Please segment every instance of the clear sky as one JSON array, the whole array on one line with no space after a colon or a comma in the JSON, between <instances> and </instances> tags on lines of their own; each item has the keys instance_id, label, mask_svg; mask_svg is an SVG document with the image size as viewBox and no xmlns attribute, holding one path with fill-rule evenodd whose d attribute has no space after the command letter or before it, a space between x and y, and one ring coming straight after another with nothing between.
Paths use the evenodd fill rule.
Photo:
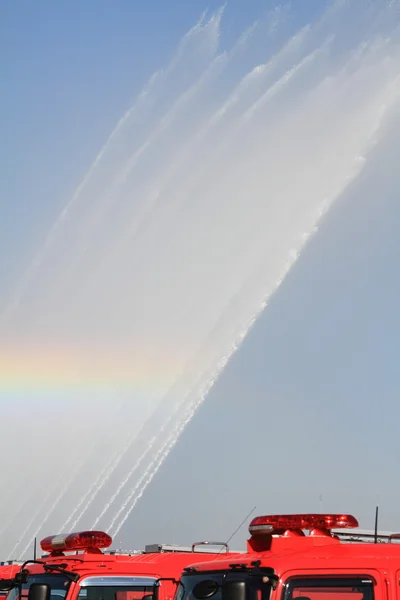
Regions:
<instances>
[{"instance_id":1,"label":"clear sky","mask_svg":"<svg viewBox=\"0 0 400 600\"><path fill-rule=\"evenodd\" d=\"M397 151L400 128L397 117L383 133L378 147L371 154L367 171L354 182L329 213L276 294L177 443L134 511L121 535L120 544L131 547L158 541L187 543L202 538L227 538L255 504L255 513L316 510L345 511L359 515L364 527L372 527L375 504L381 504L382 528L400 530L398 466L399 373L400 219ZM215 10L221 3L213 0L95 1L9 1L0 4L1 117L0 122L0 297L7 298L30 259L122 114L126 111L151 74L169 61L178 41L205 9ZM254 0L231 0L227 5L221 45L228 45L273 2ZM298 27L308 22L321 8L321 0L297 0ZM239 545L246 535L243 529L233 543Z\"/></svg>"}]
</instances>

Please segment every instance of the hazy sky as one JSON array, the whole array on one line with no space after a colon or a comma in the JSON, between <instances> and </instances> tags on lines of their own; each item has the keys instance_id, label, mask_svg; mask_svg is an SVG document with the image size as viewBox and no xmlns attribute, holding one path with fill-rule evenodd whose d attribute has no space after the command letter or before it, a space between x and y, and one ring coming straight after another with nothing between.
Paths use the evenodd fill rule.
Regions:
<instances>
[{"instance_id":1,"label":"hazy sky","mask_svg":"<svg viewBox=\"0 0 400 600\"><path fill-rule=\"evenodd\" d=\"M117 542L132 547L158 541L188 543L200 539L226 539L255 504L256 513L323 510L353 512L365 527L372 527L375 504L381 505L382 528L400 530L397 421L399 416L398 381L400 273L398 155L400 119L394 115L368 158L368 167L333 207L190 424L137 505ZM204 9L218 9L219 2L200 0L140 3L128 1L2 2L0 9L1 102L0 253L0 298L6 298L113 128L152 73L170 59L179 39L196 21ZM226 7L222 43L228 45L273 2L233 0ZM299 27L311 20L321 2L302 0L297 15ZM232 543L240 546L247 532L244 527ZM68 428L68 410L64 406L60 426ZM0 396L4 411L8 411L6 388ZM15 418L23 418L24 403L22 398Z\"/></svg>"},{"instance_id":2,"label":"hazy sky","mask_svg":"<svg viewBox=\"0 0 400 600\"><path fill-rule=\"evenodd\" d=\"M397 421L399 413L398 391L399 313L400 280L398 257L400 253L397 163L394 154L400 130L398 125L388 142L393 160L377 160L368 178L362 178L332 211L291 272L174 449L137 510L132 526L144 538L149 527L155 537L160 526L162 539L170 539L174 532L185 532L184 539L207 537L226 538L256 504L255 513L345 511L355 514L365 528L372 528L376 503L380 505L382 529L396 530L400 528L397 505L400 489L396 475L399 452ZM164 520L163 505L176 505L177 525ZM232 543L238 545L245 539L246 531L244 526ZM379 177L380 186L376 187L373 180ZM149 509L158 515L154 522Z\"/></svg>"}]
</instances>

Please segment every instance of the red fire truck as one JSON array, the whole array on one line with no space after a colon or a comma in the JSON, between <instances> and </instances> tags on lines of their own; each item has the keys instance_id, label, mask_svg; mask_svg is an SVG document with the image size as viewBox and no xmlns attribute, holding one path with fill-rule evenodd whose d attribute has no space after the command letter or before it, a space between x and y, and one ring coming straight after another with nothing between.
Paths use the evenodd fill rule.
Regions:
<instances>
[{"instance_id":1,"label":"red fire truck","mask_svg":"<svg viewBox=\"0 0 400 600\"><path fill-rule=\"evenodd\" d=\"M249 526L250 538L247 544L247 553L234 556L224 556L212 561L193 564L185 568L177 589L175 600L400 600L400 545L394 541L400 538L399 534L380 536L357 534L358 521L351 515L322 514L304 514L300 515L277 515L256 517Z\"/></svg>"},{"instance_id":2,"label":"red fire truck","mask_svg":"<svg viewBox=\"0 0 400 600\"><path fill-rule=\"evenodd\" d=\"M85 531L66 535L56 535L45 538L40 544L43 551L48 554L37 560L28 561L22 565L14 580L0 582L3 589L9 588L8 600L26 599L31 600L151 600L155 582L163 600L172 600L175 590L173 580L179 577L184 567L196 560L201 561L210 560L221 552L222 546L229 555L226 544L207 542L201 542L187 549L177 546L165 546L157 544L146 547L144 552L131 554L112 552L101 552L113 543L111 537L105 533L96 531ZM220 549L212 551L211 546Z\"/></svg>"}]
</instances>

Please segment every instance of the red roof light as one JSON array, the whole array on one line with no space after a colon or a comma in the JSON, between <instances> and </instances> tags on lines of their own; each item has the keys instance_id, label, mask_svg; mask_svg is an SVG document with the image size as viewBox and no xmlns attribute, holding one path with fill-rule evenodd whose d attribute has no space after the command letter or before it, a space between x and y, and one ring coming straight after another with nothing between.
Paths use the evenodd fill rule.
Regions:
<instances>
[{"instance_id":1,"label":"red roof light","mask_svg":"<svg viewBox=\"0 0 400 600\"><path fill-rule=\"evenodd\" d=\"M98 531L85 531L81 532L68 534L62 534L46 537L39 543L44 552L67 551L85 550L107 548L112 544L112 538L106 533Z\"/></svg>"},{"instance_id":2,"label":"red roof light","mask_svg":"<svg viewBox=\"0 0 400 600\"><path fill-rule=\"evenodd\" d=\"M323 530L327 530L343 528L357 528L359 524L357 520L351 515L330 514L296 514L292 515L274 515L260 516L253 519L249 526L249 533L254 536L261 535L269 535L287 530L311 530L316 529Z\"/></svg>"}]
</instances>

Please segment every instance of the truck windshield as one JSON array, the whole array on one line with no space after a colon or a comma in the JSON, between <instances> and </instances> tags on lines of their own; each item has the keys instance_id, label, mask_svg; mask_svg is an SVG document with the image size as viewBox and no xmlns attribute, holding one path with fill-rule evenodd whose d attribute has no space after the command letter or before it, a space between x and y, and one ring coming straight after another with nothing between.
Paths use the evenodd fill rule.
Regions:
<instances>
[{"instance_id":1,"label":"truck windshield","mask_svg":"<svg viewBox=\"0 0 400 600\"><path fill-rule=\"evenodd\" d=\"M248 571L240 572L224 571L185 575L181 578L181 582L176 593L175 600L223 600L222 595L222 585L232 581L244 581L246 585L246 600L270 600L271 584L263 582L263 574L257 575Z\"/></svg>"},{"instance_id":2,"label":"truck windshield","mask_svg":"<svg viewBox=\"0 0 400 600\"><path fill-rule=\"evenodd\" d=\"M25 600L28 595L29 588L32 583L44 583L50 585L51 591L50 600L63 600L66 596L70 584L70 580L62 574L50 574L42 573L40 574L30 575L26 583L22 585L22 598ZM19 588L17 587L11 590L7 596L7 600L18 600L19 594Z\"/></svg>"},{"instance_id":3,"label":"truck windshield","mask_svg":"<svg viewBox=\"0 0 400 600\"><path fill-rule=\"evenodd\" d=\"M126 578L126 581L118 581L118 579L124 580L124 578L111 577L97 578L93 577L82 581L80 590L78 596L78 600L152 600L154 580L141 581L138 577L136 581L128 581L135 578Z\"/></svg>"}]
</instances>

